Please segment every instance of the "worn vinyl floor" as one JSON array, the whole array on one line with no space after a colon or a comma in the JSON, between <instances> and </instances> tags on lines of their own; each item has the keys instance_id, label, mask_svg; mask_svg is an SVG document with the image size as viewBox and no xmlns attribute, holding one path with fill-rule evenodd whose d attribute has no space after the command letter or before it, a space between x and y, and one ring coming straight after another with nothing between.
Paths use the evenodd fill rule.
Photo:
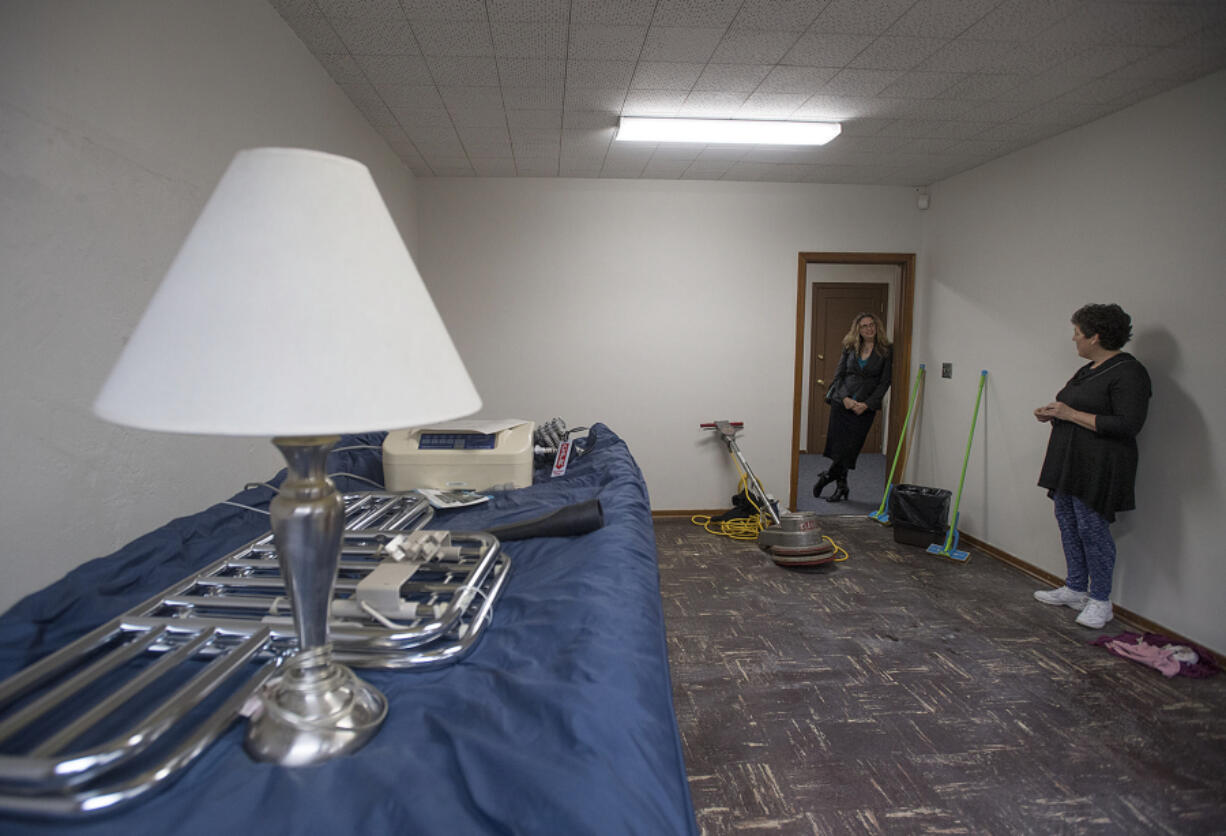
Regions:
<instances>
[{"instance_id":1,"label":"worn vinyl floor","mask_svg":"<svg viewBox=\"0 0 1226 836\"><path fill-rule=\"evenodd\" d=\"M1117 620L1098 632L1079 627L1072 609L1044 606L1031 599L1035 581L990 557L975 554L963 565L893 541L891 530L861 516L822 518L823 531L851 552L846 562L805 570L782 570L755 546L707 534L684 518L655 521L675 702L698 821L705 834L1181 834L1226 833L1226 673L1204 680L1162 674L1087 643L1097 635L1130 629Z\"/></svg>"}]
</instances>

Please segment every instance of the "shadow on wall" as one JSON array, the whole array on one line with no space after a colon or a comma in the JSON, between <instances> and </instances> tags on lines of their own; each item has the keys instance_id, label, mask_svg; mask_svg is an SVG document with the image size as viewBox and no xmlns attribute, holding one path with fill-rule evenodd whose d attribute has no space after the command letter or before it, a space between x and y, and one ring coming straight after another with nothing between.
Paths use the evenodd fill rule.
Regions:
<instances>
[{"instance_id":1,"label":"shadow on wall","mask_svg":"<svg viewBox=\"0 0 1226 836\"><path fill-rule=\"evenodd\" d=\"M1134 531L1147 533L1141 541L1148 544L1161 540L1163 553L1151 561L1139 554L1122 567L1136 582L1133 592L1152 587L1152 582L1160 577L1165 587L1179 589L1197 580L1180 576L1184 543L1184 517L1204 512L1194 500L1210 489L1215 478L1212 468L1206 466L1210 441L1207 423L1198 403L1173 377L1181 364L1178 342L1166 329L1148 329L1138 333L1126 348L1144 364L1150 374L1153 392L1147 421L1138 439L1137 510L1119 514L1114 526L1117 542L1126 541Z\"/></svg>"}]
</instances>

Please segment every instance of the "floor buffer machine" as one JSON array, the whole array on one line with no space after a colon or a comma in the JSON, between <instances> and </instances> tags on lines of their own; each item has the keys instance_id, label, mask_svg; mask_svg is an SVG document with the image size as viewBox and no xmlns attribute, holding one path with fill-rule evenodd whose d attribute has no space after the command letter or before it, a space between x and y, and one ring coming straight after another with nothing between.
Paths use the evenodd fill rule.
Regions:
<instances>
[{"instance_id":1,"label":"floor buffer machine","mask_svg":"<svg viewBox=\"0 0 1226 836\"><path fill-rule=\"evenodd\" d=\"M699 514L691 519L713 533L741 540L755 540L761 549L769 553L776 564L785 567L807 567L846 559L846 554L820 532L817 513L809 511L794 512L778 510L776 501L769 495L750 467L739 447L735 437L744 425L738 421L719 420L699 425L702 429L717 432L733 457L740 473L738 492L733 498L734 509L715 518ZM835 556L840 552L844 553L842 559Z\"/></svg>"}]
</instances>

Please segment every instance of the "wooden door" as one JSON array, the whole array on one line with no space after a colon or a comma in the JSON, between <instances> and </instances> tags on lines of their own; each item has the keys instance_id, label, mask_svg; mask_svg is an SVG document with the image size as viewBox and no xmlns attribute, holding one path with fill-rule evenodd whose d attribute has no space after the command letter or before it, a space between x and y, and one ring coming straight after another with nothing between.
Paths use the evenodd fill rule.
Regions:
<instances>
[{"instance_id":1,"label":"wooden door","mask_svg":"<svg viewBox=\"0 0 1226 836\"><path fill-rule=\"evenodd\" d=\"M842 341L857 314L864 312L876 312L881 321L885 323L889 285L884 283L820 283L811 284L810 369L809 379L807 453L821 454L825 447L829 408L823 397L837 369L842 349ZM881 451L883 420L875 420L863 449L868 452Z\"/></svg>"}]
</instances>

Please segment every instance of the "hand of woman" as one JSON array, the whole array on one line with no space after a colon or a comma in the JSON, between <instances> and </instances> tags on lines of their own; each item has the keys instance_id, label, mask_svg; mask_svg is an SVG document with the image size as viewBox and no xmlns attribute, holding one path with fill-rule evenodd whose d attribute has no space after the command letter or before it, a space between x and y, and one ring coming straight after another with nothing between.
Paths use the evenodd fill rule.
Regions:
<instances>
[{"instance_id":1,"label":"hand of woman","mask_svg":"<svg viewBox=\"0 0 1226 836\"><path fill-rule=\"evenodd\" d=\"M866 403L862 402L854 402L854 404L851 408L853 412L857 415L861 415L865 413L868 408Z\"/></svg>"},{"instance_id":2,"label":"hand of woman","mask_svg":"<svg viewBox=\"0 0 1226 836\"><path fill-rule=\"evenodd\" d=\"M1039 420L1071 420L1073 411L1068 405L1058 401L1054 401L1036 410L1036 416L1042 415L1046 417Z\"/></svg>"},{"instance_id":3,"label":"hand of woman","mask_svg":"<svg viewBox=\"0 0 1226 836\"><path fill-rule=\"evenodd\" d=\"M849 396L842 399L842 404L844 408L849 410L853 410L857 402Z\"/></svg>"},{"instance_id":4,"label":"hand of woman","mask_svg":"<svg viewBox=\"0 0 1226 836\"><path fill-rule=\"evenodd\" d=\"M1037 420L1044 423L1049 422L1053 420L1053 416L1047 413L1047 406L1042 406L1034 409L1034 414Z\"/></svg>"}]
</instances>

